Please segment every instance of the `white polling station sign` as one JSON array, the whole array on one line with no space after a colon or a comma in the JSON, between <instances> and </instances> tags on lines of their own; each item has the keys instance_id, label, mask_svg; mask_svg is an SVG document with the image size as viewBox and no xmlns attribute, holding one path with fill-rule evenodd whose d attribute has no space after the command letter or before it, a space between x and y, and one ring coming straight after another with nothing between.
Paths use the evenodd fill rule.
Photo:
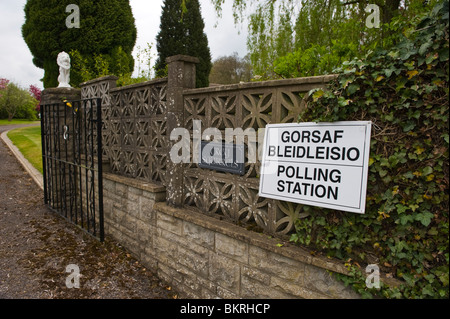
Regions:
<instances>
[{"instance_id":1,"label":"white polling station sign","mask_svg":"<svg viewBox=\"0 0 450 319\"><path fill-rule=\"evenodd\" d=\"M365 209L370 146L371 126L371 121L343 121L330 123L310 123L270 124L266 126L261 167L259 195L264 197L321 207L363 214Z\"/></svg>"}]
</instances>

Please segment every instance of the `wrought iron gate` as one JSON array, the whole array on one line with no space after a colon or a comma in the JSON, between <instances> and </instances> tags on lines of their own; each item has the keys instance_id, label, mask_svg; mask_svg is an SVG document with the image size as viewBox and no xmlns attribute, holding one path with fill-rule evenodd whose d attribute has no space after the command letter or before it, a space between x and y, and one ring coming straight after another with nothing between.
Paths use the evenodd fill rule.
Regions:
<instances>
[{"instance_id":1,"label":"wrought iron gate","mask_svg":"<svg viewBox=\"0 0 450 319\"><path fill-rule=\"evenodd\" d=\"M43 161L44 201L49 207L71 222L77 225L90 234L102 241L104 240L103 203L102 168L102 134L101 99L88 99L77 101L66 101L56 104L41 105L42 151Z\"/></svg>"}]
</instances>

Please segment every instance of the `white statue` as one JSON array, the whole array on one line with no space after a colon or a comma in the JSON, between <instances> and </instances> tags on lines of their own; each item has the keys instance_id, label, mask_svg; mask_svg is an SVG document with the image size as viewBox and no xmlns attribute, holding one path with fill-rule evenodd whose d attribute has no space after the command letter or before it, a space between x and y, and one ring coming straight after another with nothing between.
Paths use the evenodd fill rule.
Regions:
<instances>
[{"instance_id":1,"label":"white statue","mask_svg":"<svg viewBox=\"0 0 450 319\"><path fill-rule=\"evenodd\" d=\"M58 87L66 87L70 88L71 87L69 83L70 81L70 67L71 67L70 63L70 59L69 55L65 52L64 51L59 53L57 59L57 63L59 67L59 75L58 79L59 85Z\"/></svg>"}]
</instances>

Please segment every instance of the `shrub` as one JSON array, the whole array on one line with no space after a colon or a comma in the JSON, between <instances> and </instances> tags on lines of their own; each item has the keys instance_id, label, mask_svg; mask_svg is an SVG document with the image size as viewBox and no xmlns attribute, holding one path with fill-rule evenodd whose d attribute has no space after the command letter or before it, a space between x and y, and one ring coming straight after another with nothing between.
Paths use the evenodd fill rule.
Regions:
<instances>
[{"instance_id":1,"label":"shrub","mask_svg":"<svg viewBox=\"0 0 450 319\"><path fill-rule=\"evenodd\" d=\"M419 21L415 30L391 49L371 53L363 60L355 60L345 63L337 79L325 90L320 89L310 92L309 106L301 116L301 121L328 122L347 120L369 120L373 122L367 194L366 212L363 216L305 206L311 216L296 221L296 232L290 240L307 245L343 260L351 271L352 276L337 275L365 297L378 296L390 298L449 298L449 165L448 103L449 99L449 16L448 1L443 1ZM396 287L383 284L380 290L367 288L361 271L363 264L376 263L384 275L399 280L401 285Z\"/></svg>"}]
</instances>

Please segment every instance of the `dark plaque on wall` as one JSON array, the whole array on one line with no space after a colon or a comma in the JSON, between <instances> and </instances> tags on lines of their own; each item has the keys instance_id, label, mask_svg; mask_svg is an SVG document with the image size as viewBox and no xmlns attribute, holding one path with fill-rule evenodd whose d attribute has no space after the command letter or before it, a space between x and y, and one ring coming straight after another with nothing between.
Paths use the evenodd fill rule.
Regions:
<instances>
[{"instance_id":1,"label":"dark plaque on wall","mask_svg":"<svg viewBox=\"0 0 450 319\"><path fill-rule=\"evenodd\" d=\"M240 145L201 141L200 154L199 158L200 162L198 163L199 167L219 171L241 175L245 175L245 149L243 144Z\"/></svg>"}]
</instances>

